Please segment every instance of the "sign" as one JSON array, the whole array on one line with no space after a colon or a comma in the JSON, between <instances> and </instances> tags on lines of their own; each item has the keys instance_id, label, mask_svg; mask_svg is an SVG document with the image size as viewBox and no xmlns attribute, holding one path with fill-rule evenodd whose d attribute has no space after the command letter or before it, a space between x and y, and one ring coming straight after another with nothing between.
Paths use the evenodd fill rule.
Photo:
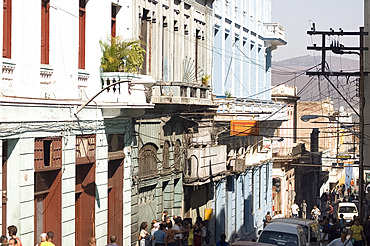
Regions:
<instances>
[{"instance_id":1,"label":"sign","mask_svg":"<svg viewBox=\"0 0 370 246\"><path fill-rule=\"evenodd\" d=\"M232 120L230 124L230 136L258 136L259 134L259 123L260 122L251 120L252 121L242 120Z\"/></svg>"},{"instance_id":2,"label":"sign","mask_svg":"<svg viewBox=\"0 0 370 246\"><path fill-rule=\"evenodd\" d=\"M271 140L267 138L263 138L262 145L262 149L261 147L260 153L267 153L272 149Z\"/></svg>"}]
</instances>

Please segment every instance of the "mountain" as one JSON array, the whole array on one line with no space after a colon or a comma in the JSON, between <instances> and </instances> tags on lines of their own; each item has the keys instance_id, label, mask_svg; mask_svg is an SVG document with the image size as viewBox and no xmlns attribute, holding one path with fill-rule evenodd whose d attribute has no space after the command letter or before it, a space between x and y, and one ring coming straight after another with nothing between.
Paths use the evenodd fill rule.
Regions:
<instances>
[{"instance_id":1,"label":"mountain","mask_svg":"<svg viewBox=\"0 0 370 246\"><path fill-rule=\"evenodd\" d=\"M342 106L348 107L343 99L324 77L312 77L305 75L305 71L312 68L310 71L317 71L321 69L321 56L302 56L279 61L273 61L272 66L272 85L286 84L297 87L298 96L300 96L302 101L320 101L329 97L334 103L335 108ZM330 77L330 79L334 85L352 105L356 105L358 102L358 97L356 96L357 86L357 77ZM326 71L346 71L350 72L359 71L359 61L346 58L339 56L327 56L326 59L327 66ZM357 58L354 55L353 58Z\"/></svg>"}]
</instances>

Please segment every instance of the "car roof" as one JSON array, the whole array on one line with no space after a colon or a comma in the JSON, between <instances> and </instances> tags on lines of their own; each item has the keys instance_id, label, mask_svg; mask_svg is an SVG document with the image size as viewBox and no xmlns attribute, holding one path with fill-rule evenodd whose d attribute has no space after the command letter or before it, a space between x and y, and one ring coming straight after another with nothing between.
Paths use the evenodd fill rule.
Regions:
<instances>
[{"instance_id":1,"label":"car roof","mask_svg":"<svg viewBox=\"0 0 370 246\"><path fill-rule=\"evenodd\" d=\"M280 222L274 222L276 223L271 223L269 224L264 228L262 233L265 231L274 231L290 233L295 234L297 233L297 228L301 226L297 224L282 223Z\"/></svg>"},{"instance_id":2,"label":"car roof","mask_svg":"<svg viewBox=\"0 0 370 246\"><path fill-rule=\"evenodd\" d=\"M347 206L356 207L356 204L352 202L342 202L338 204L338 207L343 206Z\"/></svg>"},{"instance_id":3,"label":"car roof","mask_svg":"<svg viewBox=\"0 0 370 246\"><path fill-rule=\"evenodd\" d=\"M259 242L245 241L238 241L231 244L233 246L233 245L238 246L259 246L257 245L264 246L269 246L272 244L268 244Z\"/></svg>"},{"instance_id":4,"label":"car roof","mask_svg":"<svg viewBox=\"0 0 370 246\"><path fill-rule=\"evenodd\" d=\"M309 225L314 224L318 224L318 222L314 220L305 219L299 218L278 218L274 219L270 222L277 222L288 223L302 225L306 226Z\"/></svg>"}]
</instances>

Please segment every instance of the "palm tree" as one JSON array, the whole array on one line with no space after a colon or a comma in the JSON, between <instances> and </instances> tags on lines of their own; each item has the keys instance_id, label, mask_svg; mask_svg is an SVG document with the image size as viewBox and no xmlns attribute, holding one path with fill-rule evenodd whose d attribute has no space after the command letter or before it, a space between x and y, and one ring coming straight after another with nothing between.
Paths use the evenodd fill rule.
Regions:
<instances>
[{"instance_id":1,"label":"palm tree","mask_svg":"<svg viewBox=\"0 0 370 246\"><path fill-rule=\"evenodd\" d=\"M101 60L101 67L104 72L128 72L133 73L137 72L142 67L143 61L143 55L146 51L140 47L140 41L133 40L129 41L122 40L122 37L118 36L119 37L111 37L105 42L101 41L99 42L103 53Z\"/></svg>"}]
</instances>

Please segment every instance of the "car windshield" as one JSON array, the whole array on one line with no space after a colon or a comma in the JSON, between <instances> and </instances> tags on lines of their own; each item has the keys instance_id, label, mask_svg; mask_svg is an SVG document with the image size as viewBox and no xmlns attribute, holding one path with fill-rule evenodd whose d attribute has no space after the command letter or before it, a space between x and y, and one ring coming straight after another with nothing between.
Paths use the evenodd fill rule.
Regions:
<instances>
[{"instance_id":1,"label":"car windshield","mask_svg":"<svg viewBox=\"0 0 370 246\"><path fill-rule=\"evenodd\" d=\"M276 245L293 246L298 246L298 239L297 235L292 234L288 233L277 232L273 231L263 231L258 241L264 243Z\"/></svg>"},{"instance_id":2,"label":"car windshield","mask_svg":"<svg viewBox=\"0 0 370 246\"><path fill-rule=\"evenodd\" d=\"M356 207L352 206L341 206L339 209L339 213L356 213L357 211Z\"/></svg>"}]
</instances>

